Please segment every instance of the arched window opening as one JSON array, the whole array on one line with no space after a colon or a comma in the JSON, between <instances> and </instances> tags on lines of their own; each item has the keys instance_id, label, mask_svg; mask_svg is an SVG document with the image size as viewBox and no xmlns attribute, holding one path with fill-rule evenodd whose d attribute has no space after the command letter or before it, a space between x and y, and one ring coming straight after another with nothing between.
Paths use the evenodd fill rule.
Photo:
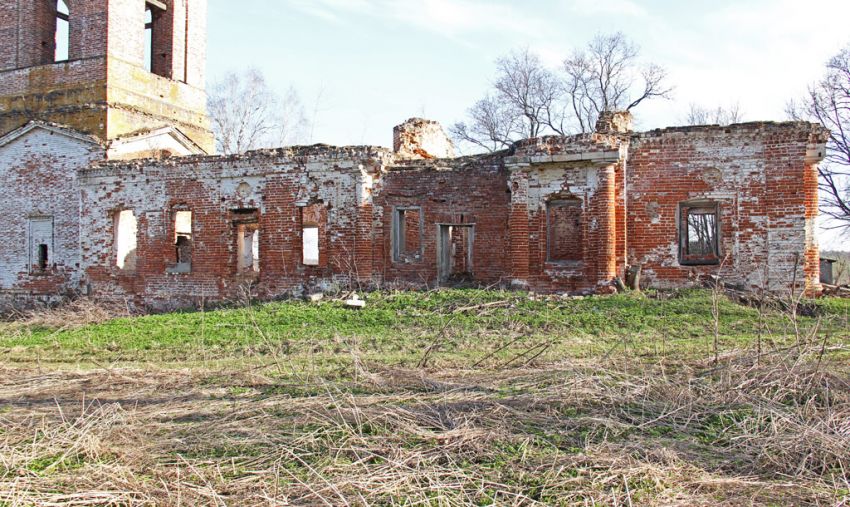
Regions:
<instances>
[{"instance_id":1,"label":"arched window opening","mask_svg":"<svg viewBox=\"0 0 850 507\"><path fill-rule=\"evenodd\" d=\"M60 62L69 60L70 40L70 25L69 20L70 12L67 3L63 0L57 0L55 16L55 39L54 62Z\"/></svg>"}]
</instances>

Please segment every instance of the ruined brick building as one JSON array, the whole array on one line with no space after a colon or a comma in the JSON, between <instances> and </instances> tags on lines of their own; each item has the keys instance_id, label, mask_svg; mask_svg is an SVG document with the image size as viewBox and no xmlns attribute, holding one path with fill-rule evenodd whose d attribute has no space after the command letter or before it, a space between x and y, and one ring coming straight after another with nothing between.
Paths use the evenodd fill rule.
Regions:
<instances>
[{"instance_id":1,"label":"ruined brick building","mask_svg":"<svg viewBox=\"0 0 850 507\"><path fill-rule=\"evenodd\" d=\"M18 0L0 4L0 174L5 199L0 202L0 294L7 300L51 299L68 293L124 298L142 305L164 307L233 298L248 285L258 297L271 298L299 289L354 283L364 286L393 284L430 285L459 281L508 285L542 291L608 291L630 266L641 266L645 285L668 288L689 285L700 275L717 273L740 286L786 290L794 281L811 291L818 291L817 170L828 134L818 124L766 122L632 132L628 114L605 114L594 134L524 140L501 153L453 159L452 145L437 123L413 119L396 128L394 148L309 146L258 151L236 156L215 156L205 105L206 0Z\"/></svg>"}]
</instances>

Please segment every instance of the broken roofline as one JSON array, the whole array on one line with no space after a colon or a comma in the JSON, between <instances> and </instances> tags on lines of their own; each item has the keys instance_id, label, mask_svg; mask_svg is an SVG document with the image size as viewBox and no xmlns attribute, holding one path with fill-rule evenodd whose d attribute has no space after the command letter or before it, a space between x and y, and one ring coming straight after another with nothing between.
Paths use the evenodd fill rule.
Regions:
<instances>
[{"instance_id":1,"label":"broken roofline","mask_svg":"<svg viewBox=\"0 0 850 507\"><path fill-rule=\"evenodd\" d=\"M509 148L501 151L450 158L414 159L399 157L389 148L371 145L336 146L321 144L259 149L232 155L190 155L180 157L103 161L81 171L93 176L99 174L110 175L121 169L137 172L154 167L161 168L212 163L229 163L237 165L254 161L271 160L299 165L314 162L349 162L358 160L365 164L381 166L388 169L425 169L446 170L459 169L472 163L491 159L495 162L503 159L507 165L518 165L559 162L613 163L625 155L624 150L631 142L673 135L689 135L700 136L708 134L730 135L763 133L768 130L799 131L799 140L817 145L826 143L830 132L819 124L799 121L778 122L770 121L759 121L734 124L726 126L714 125L678 126L620 134L589 133L566 136L544 136L519 140ZM818 158L816 153L809 158Z\"/></svg>"},{"instance_id":2,"label":"broken roofline","mask_svg":"<svg viewBox=\"0 0 850 507\"><path fill-rule=\"evenodd\" d=\"M381 160L392 156L392 151L388 148L364 145L360 146L335 146L320 144L305 146L295 146L259 149L237 154L223 155L205 155L201 154L175 157L157 158L143 158L128 160L114 160L100 162L85 170L91 170L113 168L132 168L156 165L164 167L171 167L181 165L197 165L210 162L221 163L235 163L256 160L283 160L295 163L360 160Z\"/></svg>"}]
</instances>

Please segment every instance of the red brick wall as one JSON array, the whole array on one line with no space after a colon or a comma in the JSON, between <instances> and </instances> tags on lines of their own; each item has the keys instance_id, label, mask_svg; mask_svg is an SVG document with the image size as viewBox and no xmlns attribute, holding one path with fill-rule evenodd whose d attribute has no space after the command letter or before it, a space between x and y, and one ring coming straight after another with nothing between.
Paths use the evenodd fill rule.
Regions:
<instances>
[{"instance_id":1,"label":"red brick wall","mask_svg":"<svg viewBox=\"0 0 850 507\"><path fill-rule=\"evenodd\" d=\"M83 171L83 269L95 292L102 296L129 296L140 304L161 307L240 297L248 286L255 297L266 298L279 296L295 288L327 287L335 283L371 283L371 258L359 258L358 252L369 252L372 247L371 226L371 204L357 189L369 176L358 168L372 165L371 158L384 156L380 152L352 149L303 148L296 151L282 151L230 157L189 157L158 162L113 163ZM123 272L115 266L111 215L118 209L134 209L138 218L137 269L131 273ZM237 272L236 210L258 209L260 274ZM168 268L174 260L173 212L175 208L193 211L193 240L191 273L170 273ZM316 266L303 265L302 227L307 223L319 225L320 263ZM336 165L341 158L345 166Z\"/></svg>"},{"instance_id":2,"label":"red brick wall","mask_svg":"<svg viewBox=\"0 0 850 507\"><path fill-rule=\"evenodd\" d=\"M701 127L670 129L640 134L633 139L628 168L628 241L629 263L643 266L645 282L660 287L679 286L693 282L700 275L720 273L725 280L750 288L765 287L780 291L789 288L797 264L799 282L810 287L816 286L817 270L815 266L817 248L814 238L814 218L817 213L817 179L812 166L805 162L809 149L823 142L823 131L808 124L783 124L757 123L728 127ZM678 257L678 203L693 199L707 199L720 204L720 255L724 259L723 266L681 266Z\"/></svg>"},{"instance_id":3,"label":"red brick wall","mask_svg":"<svg viewBox=\"0 0 850 507\"><path fill-rule=\"evenodd\" d=\"M0 70L16 69L53 63L55 48L55 1L47 0L21 0L14 2L3 2L0 6ZM103 1L89 0L69 0L71 44L69 51L69 60L106 56L106 30L107 10Z\"/></svg>"},{"instance_id":4,"label":"red brick wall","mask_svg":"<svg viewBox=\"0 0 850 507\"><path fill-rule=\"evenodd\" d=\"M396 282L432 286L438 282L438 249L441 224L454 226L454 264L460 272L467 261L461 235L472 234L471 280L483 284L515 282L537 291L609 291L612 279L623 274L626 260L644 267L644 281L656 287L681 287L693 283L698 275L718 272L718 266L680 266L678 257L679 203L696 199L720 203L720 250L726 260L720 274L729 282L786 291L797 263L799 284L815 288L817 254L812 221L816 215L816 178L812 150L822 143L823 132L805 124L754 124L725 129L712 127L676 129L633 136L629 160L618 140L602 136L529 141L508 156L497 154L472 160L395 162L390 152L375 148L291 148L230 157L193 157L141 162L109 163L83 171L82 267L98 295L128 296L154 306L238 297L249 284L255 297L275 297L300 288L327 288L337 284L363 286ZM547 257L547 202L568 199L581 201L580 234L576 234L573 260L555 263ZM111 217L117 209L136 209L139 222L137 271L128 274L115 268ZM234 210L257 208L260 231L260 274L238 273ZM397 208L418 208L422 211L421 256L393 257L393 217ZM194 211L192 273L168 273L174 257L172 210L177 207ZM319 224L320 262L316 267L302 263L302 228L305 223ZM411 211L402 240L412 249L420 239L419 214Z\"/></svg>"},{"instance_id":5,"label":"red brick wall","mask_svg":"<svg viewBox=\"0 0 850 507\"><path fill-rule=\"evenodd\" d=\"M21 0L0 5L0 136L35 118L69 126L108 141L141 130L174 125L206 151L212 153L214 144L206 115L205 77L206 39L206 0L165 0L168 7L155 23L154 75L140 71L144 64L144 0L69 0L70 40L68 62L53 63L55 20L54 2L45 0Z\"/></svg>"},{"instance_id":6,"label":"red brick wall","mask_svg":"<svg viewBox=\"0 0 850 507\"><path fill-rule=\"evenodd\" d=\"M421 285L437 283L438 274L437 248L439 229L438 224L474 224L473 262L472 275L474 280L483 283L494 283L508 280L510 269L510 258L504 253L508 251L508 220L510 196L508 192L507 173L500 165L498 159L485 158L467 166L438 170L426 163L392 169L385 175L375 196L375 202L378 231L373 254L377 261L377 270L385 282L401 281ZM395 207L420 207L423 215L422 248L423 254L420 259L395 262L392 257L392 234L393 212ZM411 222L408 226L408 233L413 227Z\"/></svg>"},{"instance_id":7,"label":"red brick wall","mask_svg":"<svg viewBox=\"0 0 850 507\"><path fill-rule=\"evenodd\" d=\"M617 200L623 196L623 183L617 179L623 172L621 163L625 152L621 150L622 140L615 136L593 134L567 138L551 137L521 141L506 162L511 170L510 182L512 193L510 225L511 234L512 280L516 284L541 291L595 291L605 287L622 271L622 263L618 267L617 244L625 245L624 233L617 234ZM549 229L547 225L547 202L567 199L581 201L581 233L574 237L577 260L557 262L548 258Z\"/></svg>"}]
</instances>

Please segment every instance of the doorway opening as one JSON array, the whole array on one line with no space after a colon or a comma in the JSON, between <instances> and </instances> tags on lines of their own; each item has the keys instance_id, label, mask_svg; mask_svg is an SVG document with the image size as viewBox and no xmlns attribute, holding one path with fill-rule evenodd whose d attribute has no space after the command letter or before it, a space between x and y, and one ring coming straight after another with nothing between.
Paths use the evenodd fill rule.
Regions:
<instances>
[{"instance_id":1,"label":"doorway opening","mask_svg":"<svg viewBox=\"0 0 850 507\"><path fill-rule=\"evenodd\" d=\"M455 284L473 281L474 224L438 224L439 231L437 248L438 252L438 275L440 283Z\"/></svg>"}]
</instances>

